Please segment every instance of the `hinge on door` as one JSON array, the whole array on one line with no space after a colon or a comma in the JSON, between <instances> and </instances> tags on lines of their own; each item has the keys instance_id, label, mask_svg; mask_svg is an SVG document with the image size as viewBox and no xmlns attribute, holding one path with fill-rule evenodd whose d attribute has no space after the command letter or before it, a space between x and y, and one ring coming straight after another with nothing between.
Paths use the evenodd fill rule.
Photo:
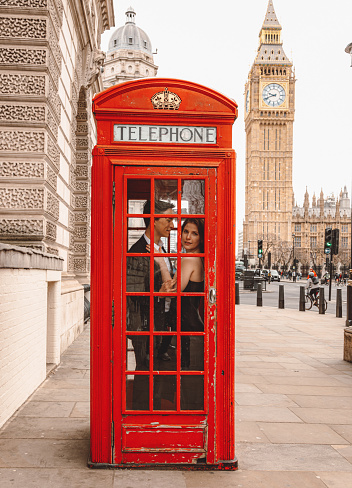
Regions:
<instances>
[{"instance_id":1,"label":"hinge on door","mask_svg":"<svg viewBox=\"0 0 352 488\"><path fill-rule=\"evenodd\" d=\"M114 299L112 302L112 326L114 329Z\"/></svg>"}]
</instances>

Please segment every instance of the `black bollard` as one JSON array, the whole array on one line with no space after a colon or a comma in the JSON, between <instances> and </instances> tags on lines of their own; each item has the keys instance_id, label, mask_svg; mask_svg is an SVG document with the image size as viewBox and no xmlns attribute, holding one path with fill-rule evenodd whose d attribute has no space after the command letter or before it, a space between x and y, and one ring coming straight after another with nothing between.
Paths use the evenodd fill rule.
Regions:
<instances>
[{"instance_id":1,"label":"black bollard","mask_svg":"<svg viewBox=\"0 0 352 488\"><path fill-rule=\"evenodd\" d=\"M324 302L325 302L324 292L324 288L320 287L319 290L319 314L325 314L325 306Z\"/></svg>"},{"instance_id":2,"label":"black bollard","mask_svg":"<svg viewBox=\"0 0 352 488\"><path fill-rule=\"evenodd\" d=\"M279 300L278 307L279 309L283 309L285 308L284 295L284 285L279 285Z\"/></svg>"},{"instance_id":3,"label":"black bollard","mask_svg":"<svg viewBox=\"0 0 352 488\"><path fill-rule=\"evenodd\" d=\"M240 304L240 298L239 287L239 283L235 283L235 304L238 305Z\"/></svg>"},{"instance_id":4,"label":"black bollard","mask_svg":"<svg viewBox=\"0 0 352 488\"><path fill-rule=\"evenodd\" d=\"M304 286L300 286L300 294L299 307L299 311L305 311L305 288Z\"/></svg>"},{"instance_id":5,"label":"black bollard","mask_svg":"<svg viewBox=\"0 0 352 488\"><path fill-rule=\"evenodd\" d=\"M260 283L258 283L257 288L257 306L261 307L263 306L262 293L262 284Z\"/></svg>"},{"instance_id":6,"label":"black bollard","mask_svg":"<svg viewBox=\"0 0 352 488\"><path fill-rule=\"evenodd\" d=\"M336 303L336 317L341 318L342 318L342 290L341 288L337 288Z\"/></svg>"}]
</instances>

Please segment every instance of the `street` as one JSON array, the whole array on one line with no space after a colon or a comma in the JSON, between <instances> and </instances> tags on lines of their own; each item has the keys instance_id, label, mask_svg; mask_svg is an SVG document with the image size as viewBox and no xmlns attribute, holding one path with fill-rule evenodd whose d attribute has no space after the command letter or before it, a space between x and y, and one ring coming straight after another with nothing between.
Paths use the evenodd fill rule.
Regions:
<instances>
[{"instance_id":1,"label":"street","mask_svg":"<svg viewBox=\"0 0 352 488\"><path fill-rule=\"evenodd\" d=\"M270 283L266 282L266 291L265 288L265 284L263 284L263 306L278 307L279 285L284 285L285 308L294 309L298 310L299 306L300 286L306 286L306 280L300 280L295 283L287 280L283 280L279 283L275 282ZM337 287L334 282L332 284L331 300L329 303L329 286L325 285L321 285L324 289L325 298L328 303L328 307L326 313L336 314L336 292L337 288L342 288L342 293L343 317L346 317L347 309L346 299L347 291L347 286ZM257 295L256 291L243 290L243 281L240 281L240 304L252 305L256 305ZM318 308L313 306L309 313L318 313Z\"/></svg>"}]
</instances>

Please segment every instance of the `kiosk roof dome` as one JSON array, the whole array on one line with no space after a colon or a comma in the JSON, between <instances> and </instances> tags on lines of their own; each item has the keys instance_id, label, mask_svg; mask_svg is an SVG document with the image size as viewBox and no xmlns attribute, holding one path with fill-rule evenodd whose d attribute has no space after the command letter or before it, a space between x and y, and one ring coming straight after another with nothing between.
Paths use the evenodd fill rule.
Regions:
<instances>
[{"instance_id":1,"label":"kiosk roof dome","mask_svg":"<svg viewBox=\"0 0 352 488\"><path fill-rule=\"evenodd\" d=\"M151 42L148 35L140 28L136 25L135 20L136 13L132 7L129 7L126 12L126 21L125 25L116 29L110 39L108 47L108 52L120 49L130 49L143 51L152 54L152 49Z\"/></svg>"}]
</instances>

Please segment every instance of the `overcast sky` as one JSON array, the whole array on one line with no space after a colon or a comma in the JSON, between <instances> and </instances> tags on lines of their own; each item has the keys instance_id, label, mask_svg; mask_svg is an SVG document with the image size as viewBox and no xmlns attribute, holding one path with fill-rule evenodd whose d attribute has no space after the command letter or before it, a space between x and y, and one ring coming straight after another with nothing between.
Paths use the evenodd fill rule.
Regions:
<instances>
[{"instance_id":1,"label":"overcast sky","mask_svg":"<svg viewBox=\"0 0 352 488\"><path fill-rule=\"evenodd\" d=\"M275 11L282 28L283 47L286 54L293 61L296 74L296 110L294 126L293 187L297 203L302 206L306 185L311 198L314 192L318 196L322 187L325 194L339 195L340 189L346 184L350 194L352 170L351 158L352 140L352 69L350 65L350 56L343 51L352 40L352 0L340 0L333 2L326 0L274 0ZM234 125L233 136L233 146L237 153L237 230L241 231L244 214L245 155L244 106L244 86L258 47L258 36L267 10L268 0L179 0L175 1L147 0L118 0L114 2L115 14L115 27L102 36L102 49L106 51L108 41L115 29L125 24L125 12L130 5L136 10L136 24L144 30L150 38L154 52L158 50L153 60L159 67L158 76L185 79L208 86L235 100L239 106L239 116Z\"/></svg>"}]
</instances>

